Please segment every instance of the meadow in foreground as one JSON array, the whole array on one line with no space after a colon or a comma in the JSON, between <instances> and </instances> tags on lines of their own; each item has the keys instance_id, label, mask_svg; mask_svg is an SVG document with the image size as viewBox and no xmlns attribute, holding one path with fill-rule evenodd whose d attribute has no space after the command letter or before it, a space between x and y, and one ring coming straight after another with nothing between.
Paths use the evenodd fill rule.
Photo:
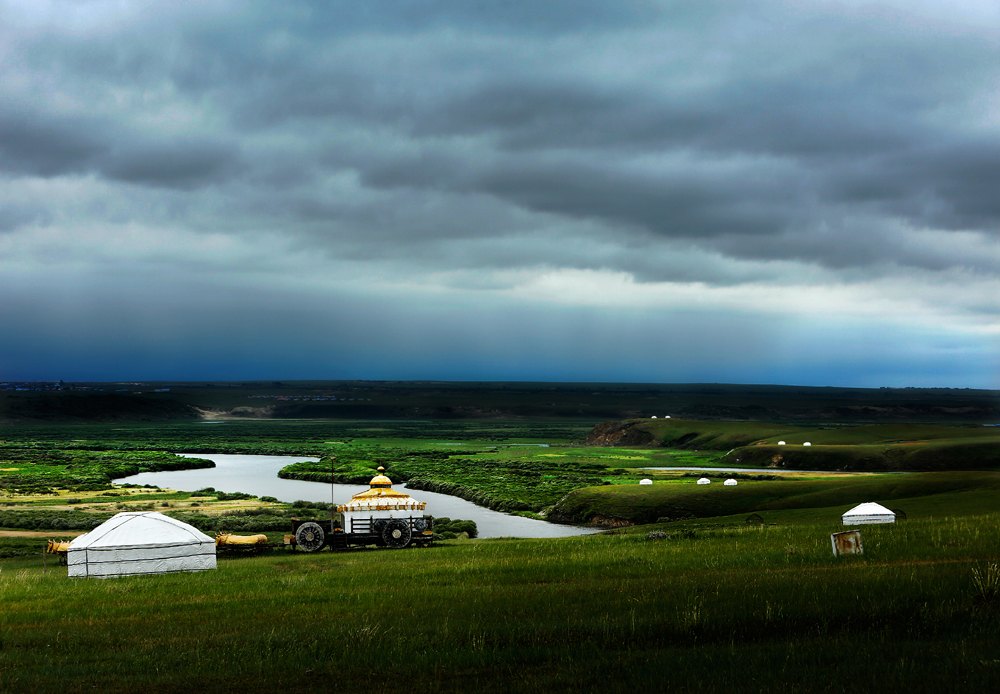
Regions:
<instances>
[{"instance_id":1,"label":"meadow in foreground","mask_svg":"<svg viewBox=\"0 0 1000 694\"><path fill-rule=\"evenodd\" d=\"M996 691L1000 682L1000 571L1000 514L923 520L863 528L864 556L834 558L828 534L843 528L835 524L662 526L666 539L647 539L648 527L623 534L548 540L503 539L449 542L426 550L274 555L221 561L217 571L108 580L69 580L63 567L43 574L36 558L7 559L0 567L0 692L317 691L360 692L697 691L701 692L872 691L887 692Z\"/></svg>"}]
</instances>

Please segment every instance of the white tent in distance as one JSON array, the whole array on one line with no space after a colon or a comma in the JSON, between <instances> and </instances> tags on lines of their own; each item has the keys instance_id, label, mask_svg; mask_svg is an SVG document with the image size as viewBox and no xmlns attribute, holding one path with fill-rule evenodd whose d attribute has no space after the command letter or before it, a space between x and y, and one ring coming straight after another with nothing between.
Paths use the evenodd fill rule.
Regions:
<instances>
[{"instance_id":1,"label":"white tent in distance","mask_svg":"<svg viewBox=\"0 0 1000 694\"><path fill-rule=\"evenodd\" d=\"M68 575L72 577L107 577L216 569L216 541L192 526L157 512L124 512L115 515L91 531L76 538L70 545L67 553Z\"/></svg>"},{"instance_id":2,"label":"white tent in distance","mask_svg":"<svg viewBox=\"0 0 1000 694\"><path fill-rule=\"evenodd\" d=\"M842 515L842 519L843 525L851 525L872 524L895 523L896 518L894 512L877 503L871 502L863 503L849 510Z\"/></svg>"}]
</instances>

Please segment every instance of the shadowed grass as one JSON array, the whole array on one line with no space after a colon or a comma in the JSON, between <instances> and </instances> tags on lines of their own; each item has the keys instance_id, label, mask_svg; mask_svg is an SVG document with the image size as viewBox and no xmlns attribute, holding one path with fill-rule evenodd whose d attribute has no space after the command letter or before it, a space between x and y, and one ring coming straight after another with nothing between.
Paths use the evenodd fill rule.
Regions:
<instances>
[{"instance_id":1,"label":"shadowed grass","mask_svg":"<svg viewBox=\"0 0 1000 694\"><path fill-rule=\"evenodd\" d=\"M995 515L864 528L865 556L834 559L828 537L837 524L702 529L669 540L649 541L642 534L542 540L495 540L458 542L427 550L277 555L223 562L215 572L106 580L68 580L62 572L4 566L0 576L0 686L3 691L184 691L387 692L401 689L417 692L632 691L638 689L721 692L842 691L943 691L959 679L969 691L990 691L1000 673L992 664L1000 626L997 600L984 598L975 581L996 559L1000 517Z\"/></svg>"},{"instance_id":2,"label":"shadowed grass","mask_svg":"<svg viewBox=\"0 0 1000 694\"><path fill-rule=\"evenodd\" d=\"M995 510L1000 491L1000 472L940 472L882 475L851 475L804 480L741 481L737 487L724 487L718 481L708 486L698 486L693 479L649 486L627 485L591 487L574 491L560 501L549 516L563 521L585 523L598 516L623 520L638 524L655 522L659 518L681 519L690 517L703 518L779 510L825 508L828 517L837 518L845 511L863 501L877 501L884 504L898 505L906 499L909 514L924 510L927 515L935 515L934 510L952 515L962 515Z\"/></svg>"}]
</instances>

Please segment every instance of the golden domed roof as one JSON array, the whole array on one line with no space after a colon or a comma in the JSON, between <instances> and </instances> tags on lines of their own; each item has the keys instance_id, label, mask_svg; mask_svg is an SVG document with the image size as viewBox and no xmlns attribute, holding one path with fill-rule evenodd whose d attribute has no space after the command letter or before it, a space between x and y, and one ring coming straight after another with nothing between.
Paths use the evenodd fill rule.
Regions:
<instances>
[{"instance_id":1,"label":"golden domed roof","mask_svg":"<svg viewBox=\"0 0 1000 694\"><path fill-rule=\"evenodd\" d=\"M383 474L384 468L380 466L378 470L379 474L372 478L369 489L353 495L351 500L347 504L336 507L338 512L362 510L421 510L426 507L426 503L417 501L404 492L391 489L392 481Z\"/></svg>"},{"instance_id":2,"label":"golden domed roof","mask_svg":"<svg viewBox=\"0 0 1000 694\"><path fill-rule=\"evenodd\" d=\"M392 484L391 479L384 475L384 467L380 466L377 469L379 474L372 478L369 484L372 489L381 488L390 488Z\"/></svg>"}]
</instances>

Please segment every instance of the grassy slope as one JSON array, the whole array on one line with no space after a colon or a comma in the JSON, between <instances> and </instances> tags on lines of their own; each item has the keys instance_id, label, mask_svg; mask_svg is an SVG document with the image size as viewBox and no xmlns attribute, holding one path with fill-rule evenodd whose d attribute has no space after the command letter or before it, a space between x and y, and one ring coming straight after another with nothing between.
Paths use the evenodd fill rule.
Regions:
<instances>
[{"instance_id":1,"label":"grassy slope","mask_svg":"<svg viewBox=\"0 0 1000 694\"><path fill-rule=\"evenodd\" d=\"M648 420L636 420L635 429L649 433L658 445L669 447L683 447L687 449L710 450L727 450L752 443L768 437L787 436L804 431L801 427L771 424L762 422L714 422L678 419L650 419Z\"/></svg>"},{"instance_id":2,"label":"grassy slope","mask_svg":"<svg viewBox=\"0 0 1000 694\"><path fill-rule=\"evenodd\" d=\"M638 524L655 522L659 518L705 518L786 509L829 508L828 517L835 518L858 503L874 501L893 507L915 497L942 496L964 491L982 500L974 507L978 509L1000 498L1000 472L946 472L899 475L851 476L803 481L780 480L741 482L737 487L725 487L717 482L707 486L696 485L695 480L655 484L650 486L624 485L585 488L570 493L557 504L550 516L566 522L588 523L596 516ZM962 504L953 501L948 508L950 514L963 515Z\"/></svg>"},{"instance_id":3,"label":"grassy slope","mask_svg":"<svg viewBox=\"0 0 1000 694\"><path fill-rule=\"evenodd\" d=\"M782 426L757 422L712 422L660 419L656 420L632 420L627 434L635 440L637 431L645 433L658 446L700 450L727 451L720 461L731 466L770 467L803 470L899 471L1000 468L1000 431L992 427L952 427L923 424L895 424L833 428L807 428ZM779 439L788 445L778 446Z\"/></svg>"},{"instance_id":4,"label":"grassy slope","mask_svg":"<svg viewBox=\"0 0 1000 694\"><path fill-rule=\"evenodd\" d=\"M671 419L633 420L635 429L648 432L658 445L669 447L682 446L687 449L726 450L756 443L776 445L779 439L793 445L810 442L816 445L856 445L945 440L967 442L971 440L1000 441L1000 431L991 427L954 427L929 424L886 424L854 427L816 428L770 424L766 422L724 422Z\"/></svg>"},{"instance_id":5,"label":"grassy slope","mask_svg":"<svg viewBox=\"0 0 1000 694\"><path fill-rule=\"evenodd\" d=\"M6 692L249 692L479 692L684 691L740 693L807 691L891 693L952 690L995 691L1000 680L994 647L1000 635L1000 603L973 583L998 556L994 538L1000 534L1000 515L967 520L913 521L901 526L864 529L865 556L834 559L828 539L836 524L700 530L682 539L649 542L637 535L538 540L460 542L428 550L303 554L224 560L214 572L106 580L67 580L64 567L43 575L35 562L7 560L0 566L0 689Z\"/></svg>"}]
</instances>

